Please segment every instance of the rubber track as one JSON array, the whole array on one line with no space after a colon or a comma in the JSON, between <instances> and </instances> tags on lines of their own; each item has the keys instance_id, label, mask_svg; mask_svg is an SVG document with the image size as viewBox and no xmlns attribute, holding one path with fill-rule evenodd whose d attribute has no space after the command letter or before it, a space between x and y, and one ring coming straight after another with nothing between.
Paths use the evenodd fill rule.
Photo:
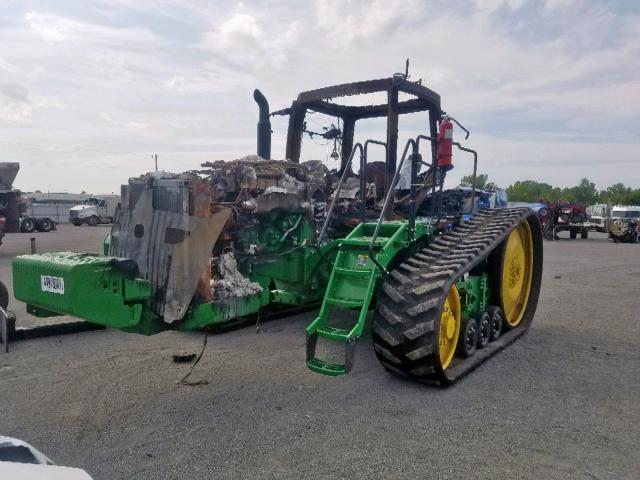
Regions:
<instances>
[{"instance_id":1,"label":"rubber track","mask_svg":"<svg viewBox=\"0 0 640 480\"><path fill-rule=\"evenodd\" d=\"M452 384L526 332L535 312L539 291L542 260L540 226L534 212L528 208L487 210L479 213L470 221L436 238L426 247L417 252L391 272L384 281L379 293L373 328L374 349L383 366L391 372L429 383ZM532 231L534 247L534 276L528 305L523 319L518 327L504 333L497 339L468 359L455 358L446 371L441 370L438 354L438 335L441 313L446 295L456 280L486 259L507 237L511 231L523 221L529 221Z\"/></svg>"}]
</instances>

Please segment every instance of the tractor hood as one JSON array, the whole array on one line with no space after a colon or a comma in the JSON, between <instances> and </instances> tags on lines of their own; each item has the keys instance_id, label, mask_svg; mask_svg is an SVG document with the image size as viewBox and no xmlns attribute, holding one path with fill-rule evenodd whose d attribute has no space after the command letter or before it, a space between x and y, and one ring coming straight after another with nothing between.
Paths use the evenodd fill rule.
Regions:
<instances>
[{"instance_id":1,"label":"tractor hood","mask_svg":"<svg viewBox=\"0 0 640 480\"><path fill-rule=\"evenodd\" d=\"M71 207L69 212L71 217L82 218L88 217L90 216L97 215L97 207L94 205L78 205Z\"/></svg>"},{"instance_id":2,"label":"tractor hood","mask_svg":"<svg viewBox=\"0 0 640 480\"><path fill-rule=\"evenodd\" d=\"M70 208L71 211L76 211L80 212L88 210L95 210L96 207L93 205L77 205Z\"/></svg>"}]
</instances>

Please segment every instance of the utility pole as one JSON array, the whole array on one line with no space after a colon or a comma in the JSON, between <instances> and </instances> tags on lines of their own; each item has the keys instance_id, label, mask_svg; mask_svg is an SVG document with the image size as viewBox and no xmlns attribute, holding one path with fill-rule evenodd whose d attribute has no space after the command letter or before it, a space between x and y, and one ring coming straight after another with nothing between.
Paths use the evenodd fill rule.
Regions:
<instances>
[{"instance_id":1,"label":"utility pole","mask_svg":"<svg viewBox=\"0 0 640 480\"><path fill-rule=\"evenodd\" d=\"M152 157L154 159L155 165L155 170L157 173L158 169L158 156L157 154L153 154Z\"/></svg>"}]
</instances>

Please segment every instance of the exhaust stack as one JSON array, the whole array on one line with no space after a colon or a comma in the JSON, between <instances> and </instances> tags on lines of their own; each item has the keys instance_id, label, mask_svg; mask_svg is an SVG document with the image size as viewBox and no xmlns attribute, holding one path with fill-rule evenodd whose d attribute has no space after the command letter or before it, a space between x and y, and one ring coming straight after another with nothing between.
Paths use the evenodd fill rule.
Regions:
<instances>
[{"instance_id":1,"label":"exhaust stack","mask_svg":"<svg viewBox=\"0 0 640 480\"><path fill-rule=\"evenodd\" d=\"M257 124L257 155L266 159L271 159L271 125L269 117L269 106L266 97L258 89L254 89L254 99L259 107L259 120Z\"/></svg>"}]
</instances>

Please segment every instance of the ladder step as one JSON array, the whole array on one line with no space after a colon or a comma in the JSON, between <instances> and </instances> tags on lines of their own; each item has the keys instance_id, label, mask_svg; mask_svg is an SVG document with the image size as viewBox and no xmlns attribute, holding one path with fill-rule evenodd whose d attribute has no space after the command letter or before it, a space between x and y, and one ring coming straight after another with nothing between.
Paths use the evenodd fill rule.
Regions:
<instances>
[{"instance_id":1,"label":"ladder step","mask_svg":"<svg viewBox=\"0 0 640 480\"><path fill-rule=\"evenodd\" d=\"M346 366L340 364L327 362L316 358L312 358L306 362L308 368L313 371L319 373L331 376L345 375L348 371Z\"/></svg>"},{"instance_id":2,"label":"ladder step","mask_svg":"<svg viewBox=\"0 0 640 480\"><path fill-rule=\"evenodd\" d=\"M353 308L362 307L362 301L352 300L339 299L334 297L329 297L325 297L325 301L330 304L345 308Z\"/></svg>"},{"instance_id":3,"label":"ladder step","mask_svg":"<svg viewBox=\"0 0 640 480\"><path fill-rule=\"evenodd\" d=\"M350 330L343 329L329 326L324 326L317 329L316 333L321 336L327 338L334 340L343 341L348 341L349 339Z\"/></svg>"},{"instance_id":4,"label":"ladder step","mask_svg":"<svg viewBox=\"0 0 640 480\"><path fill-rule=\"evenodd\" d=\"M372 270L368 269L363 269L361 270L357 269L334 267L333 271L338 274L346 276L368 278L372 275Z\"/></svg>"},{"instance_id":5,"label":"ladder step","mask_svg":"<svg viewBox=\"0 0 640 480\"><path fill-rule=\"evenodd\" d=\"M372 237L355 237L353 238L346 238L341 241L341 245L350 246L363 246L368 247L371 243ZM382 247L390 238L384 237L377 237L373 247Z\"/></svg>"}]
</instances>

